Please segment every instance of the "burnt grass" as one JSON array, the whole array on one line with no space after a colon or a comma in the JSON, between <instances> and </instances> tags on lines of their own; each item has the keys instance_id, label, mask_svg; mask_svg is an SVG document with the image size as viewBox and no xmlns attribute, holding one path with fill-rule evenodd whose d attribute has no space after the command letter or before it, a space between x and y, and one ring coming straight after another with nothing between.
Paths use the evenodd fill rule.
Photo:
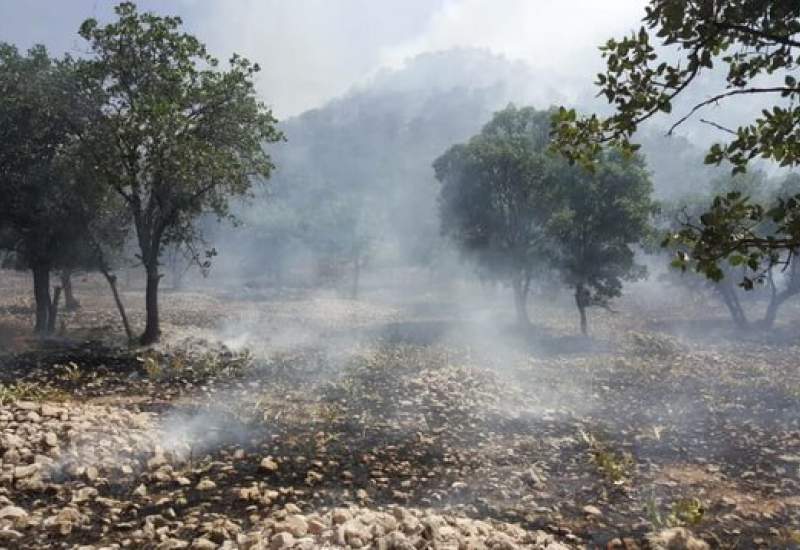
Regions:
<instances>
[{"instance_id":1,"label":"burnt grass","mask_svg":"<svg viewBox=\"0 0 800 550\"><path fill-rule=\"evenodd\" d=\"M506 330L517 353L509 359L447 339L452 332L439 321L396 321L363 326L356 331L357 351L345 349L337 329L326 331L320 340L252 359L248 369L207 374L190 368L153 381L141 361L143 351L90 341L63 340L0 356L0 382L6 386L26 382L49 389L46 398L66 402L102 402L137 411L148 411L179 425L208 414L202 429L189 434L197 449L174 467L192 480L177 503L174 483L152 481L145 466L128 478L114 479L100 489L101 495L125 501L144 478L153 497L144 505L129 504L116 534L99 536L104 510L95 504L91 524L57 540L61 546L120 540L148 515L170 512L180 517L194 510L223 515L247 527L253 524L252 503L237 499L232 489L263 482L278 492L272 507L291 502L308 511L354 502L377 507L390 504L447 510L475 518L493 518L555 533L567 544L604 546L614 538L630 537L642 543L647 532L681 522L715 548L796 547L800 518L800 378L796 338L776 342L768 336L721 334L710 342L672 334L663 326L642 329L628 320L614 320L591 341L542 326L523 333ZM57 489L9 495L21 507L65 500L64 492ZM701 518L681 519L675 504L696 498L702 507ZM53 365L79 364L82 376L71 380ZM215 481L216 489L201 492L193 487L203 477ZM268 455L280 466L266 473L260 463ZM79 482L65 474L54 482L65 486ZM600 509L600 515L585 512L587 504Z\"/></svg>"}]
</instances>

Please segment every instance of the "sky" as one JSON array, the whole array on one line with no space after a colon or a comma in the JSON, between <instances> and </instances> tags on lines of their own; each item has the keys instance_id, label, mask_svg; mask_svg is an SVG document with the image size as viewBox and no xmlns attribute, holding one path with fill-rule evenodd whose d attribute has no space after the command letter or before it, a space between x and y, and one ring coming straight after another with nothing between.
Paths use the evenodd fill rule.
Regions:
<instances>
[{"instance_id":1,"label":"sky","mask_svg":"<svg viewBox=\"0 0 800 550\"><path fill-rule=\"evenodd\" d=\"M183 17L186 29L207 44L212 54L225 60L235 51L259 63L263 69L258 82L259 93L281 119L319 106L369 79L381 68L402 66L404 61L420 53L460 47L479 47L523 62L550 75L561 75L574 81L577 74L585 81L587 90L602 64L597 47L609 38L639 27L646 0L408 0L151 0L138 2L140 9ZM85 54L86 48L76 31L87 16L106 22L112 17L114 2L95 0L0 0L0 39L23 48L42 42L54 53Z\"/></svg>"}]
</instances>

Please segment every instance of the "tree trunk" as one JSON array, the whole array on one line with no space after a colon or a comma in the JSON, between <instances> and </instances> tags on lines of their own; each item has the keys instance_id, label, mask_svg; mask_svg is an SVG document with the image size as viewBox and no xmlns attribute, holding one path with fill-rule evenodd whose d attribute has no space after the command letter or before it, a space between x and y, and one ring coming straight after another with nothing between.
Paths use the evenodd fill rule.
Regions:
<instances>
[{"instance_id":1,"label":"tree trunk","mask_svg":"<svg viewBox=\"0 0 800 550\"><path fill-rule=\"evenodd\" d=\"M528 327L530 324L530 320L527 308L528 286L527 282L524 279L524 277L516 277L512 283L513 289L517 323L523 327Z\"/></svg>"},{"instance_id":2,"label":"tree trunk","mask_svg":"<svg viewBox=\"0 0 800 550\"><path fill-rule=\"evenodd\" d=\"M38 334L45 335L48 327L48 321L51 305L50 292L49 288L50 280L50 267L45 264L39 264L32 267L33 275L34 289L35 307L36 313L34 330Z\"/></svg>"},{"instance_id":3,"label":"tree trunk","mask_svg":"<svg viewBox=\"0 0 800 550\"><path fill-rule=\"evenodd\" d=\"M48 313L47 332L49 334L53 334L55 331L59 305L62 289L61 287L55 287L53 296L51 304L50 304Z\"/></svg>"},{"instance_id":4,"label":"tree trunk","mask_svg":"<svg viewBox=\"0 0 800 550\"><path fill-rule=\"evenodd\" d=\"M161 277L156 266L147 267L146 294L146 323L144 332L140 338L141 345L148 345L157 342L160 336L159 314L158 307L158 288Z\"/></svg>"},{"instance_id":5,"label":"tree trunk","mask_svg":"<svg viewBox=\"0 0 800 550\"><path fill-rule=\"evenodd\" d=\"M586 295L587 293L583 285L577 285L575 289L575 302L579 311L580 319L580 324L581 334L584 336L588 336L588 323L586 311L587 305Z\"/></svg>"},{"instance_id":6,"label":"tree trunk","mask_svg":"<svg viewBox=\"0 0 800 550\"><path fill-rule=\"evenodd\" d=\"M763 327L767 329L773 328L777 315L780 306L784 300L779 298L778 295L772 295L772 296L766 310L763 321Z\"/></svg>"},{"instance_id":7,"label":"tree trunk","mask_svg":"<svg viewBox=\"0 0 800 550\"><path fill-rule=\"evenodd\" d=\"M112 291L116 306L120 315L126 335L127 339L129 343L133 341L133 337L130 325L127 317L126 312L117 288L117 277L106 269L100 269L106 279Z\"/></svg>"},{"instance_id":8,"label":"tree trunk","mask_svg":"<svg viewBox=\"0 0 800 550\"><path fill-rule=\"evenodd\" d=\"M733 287L732 283L723 281L717 284L718 291L724 302L734 322L738 328L747 328L748 322L744 311Z\"/></svg>"},{"instance_id":9,"label":"tree trunk","mask_svg":"<svg viewBox=\"0 0 800 550\"><path fill-rule=\"evenodd\" d=\"M74 296L71 278L72 273L71 270L62 270L60 274L61 285L63 289L65 300L65 307L69 312L80 308L80 304Z\"/></svg>"}]
</instances>

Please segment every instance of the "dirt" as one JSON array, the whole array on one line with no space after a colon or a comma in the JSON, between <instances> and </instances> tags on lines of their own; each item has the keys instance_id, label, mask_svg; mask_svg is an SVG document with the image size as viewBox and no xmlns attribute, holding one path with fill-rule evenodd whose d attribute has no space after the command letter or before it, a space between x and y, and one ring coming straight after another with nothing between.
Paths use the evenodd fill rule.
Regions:
<instances>
[{"instance_id":1,"label":"dirt","mask_svg":"<svg viewBox=\"0 0 800 550\"><path fill-rule=\"evenodd\" d=\"M0 546L25 548L118 547L145 548L369 547L384 548L634 548L639 547L792 548L800 543L800 371L792 313L774 334L734 333L718 307L630 297L615 306L619 313L592 312L592 340L578 338L575 314L557 302L539 300L532 309L533 328L522 332L508 324L507 296L465 302L463 293L419 293L401 299L374 291L357 302L319 291L254 294L244 291L164 292L164 341L154 350L124 348L110 298L97 279L76 282L81 310L67 313L61 335L47 342L26 335L32 313L23 277L2 271L0 281L0 454L0 509ZM122 288L134 325L142 324L141 289L133 285Z\"/></svg>"}]
</instances>

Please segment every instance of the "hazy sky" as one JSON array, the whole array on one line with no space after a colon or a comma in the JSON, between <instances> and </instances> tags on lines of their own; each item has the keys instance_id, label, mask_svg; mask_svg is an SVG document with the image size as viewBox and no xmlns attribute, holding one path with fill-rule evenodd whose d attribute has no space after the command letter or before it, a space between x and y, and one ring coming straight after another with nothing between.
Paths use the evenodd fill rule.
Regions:
<instances>
[{"instance_id":1,"label":"hazy sky","mask_svg":"<svg viewBox=\"0 0 800 550\"><path fill-rule=\"evenodd\" d=\"M226 59L234 50L260 63L264 69L258 83L264 99L280 117L296 114L343 93L382 66L397 66L414 54L460 46L483 47L556 74L572 77L584 76L588 89L600 62L597 48L604 40L637 27L644 11L645 0L226 0L191 0L139 1L140 8L183 17L187 29L206 42L214 55ZM57 53L68 51L78 53L85 48L75 31L87 16L106 21L111 15L114 3L97 0L0 0L0 38L25 48L40 41Z\"/></svg>"}]
</instances>

